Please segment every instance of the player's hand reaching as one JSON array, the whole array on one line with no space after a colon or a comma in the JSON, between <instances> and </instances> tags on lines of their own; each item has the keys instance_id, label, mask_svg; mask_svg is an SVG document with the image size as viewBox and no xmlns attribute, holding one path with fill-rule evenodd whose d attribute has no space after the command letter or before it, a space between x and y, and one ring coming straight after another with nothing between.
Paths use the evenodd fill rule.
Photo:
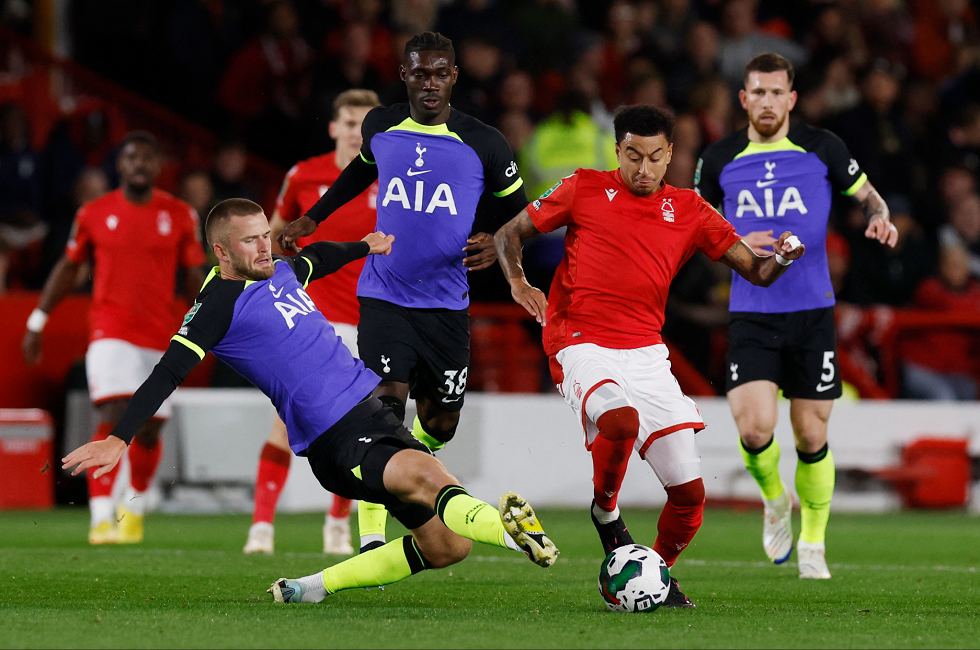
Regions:
<instances>
[{"instance_id":1,"label":"player's hand reaching","mask_svg":"<svg viewBox=\"0 0 980 650\"><path fill-rule=\"evenodd\" d=\"M97 467L92 477L96 480L113 469L127 449L127 444L120 438L111 435L104 440L90 442L78 448L63 458L63 464L62 469L67 469L75 465L78 465L72 472L73 477L92 467Z\"/></svg>"},{"instance_id":2,"label":"player's hand reaching","mask_svg":"<svg viewBox=\"0 0 980 650\"><path fill-rule=\"evenodd\" d=\"M542 327L546 325L547 298L543 292L527 283L525 279L511 279L510 281L513 299L528 311Z\"/></svg>"},{"instance_id":3,"label":"player's hand reaching","mask_svg":"<svg viewBox=\"0 0 980 650\"><path fill-rule=\"evenodd\" d=\"M779 238L774 247L775 252L783 258L787 260L795 260L801 258L805 252L805 247L797 237L793 236L790 231L785 231Z\"/></svg>"},{"instance_id":4,"label":"player's hand reaching","mask_svg":"<svg viewBox=\"0 0 980 650\"><path fill-rule=\"evenodd\" d=\"M746 234L742 239L752 250L755 254L763 257L773 254L773 247L778 240L772 236L774 231L770 229L767 231L755 231Z\"/></svg>"},{"instance_id":5,"label":"player's hand reaching","mask_svg":"<svg viewBox=\"0 0 980 650\"><path fill-rule=\"evenodd\" d=\"M494 243L493 236L487 233L481 232L473 235L467 239L467 246L462 249L468 255L463 261L463 266L470 271L476 271L485 269L493 265L497 259L497 253Z\"/></svg>"},{"instance_id":6,"label":"player's hand reaching","mask_svg":"<svg viewBox=\"0 0 980 650\"><path fill-rule=\"evenodd\" d=\"M317 229L317 224L310 217L304 216L288 224L281 232L278 238L278 243L282 251L287 252L298 252L302 249L295 243L299 238L311 235Z\"/></svg>"},{"instance_id":7,"label":"player's hand reaching","mask_svg":"<svg viewBox=\"0 0 980 650\"><path fill-rule=\"evenodd\" d=\"M875 216L870 222L865 232L865 237L871 239L877 239L881 244L886 245L892 248L896 246L899 236L898 229L889 219L882 216Z\"/></svg>"},{"instance_id":8,"label":"player's hand reaching","mask_svg":"<svg viewBox=\"0 0 980 650\"><path fill-rule=\"evenodd\" d=\"M389 255L391 251L391 247L392 243L395 239L394 235L388 235L379 231L367 234L361 241L367 242L370 247L369 254L376 254Z\"/></svg>"}]
</instances>

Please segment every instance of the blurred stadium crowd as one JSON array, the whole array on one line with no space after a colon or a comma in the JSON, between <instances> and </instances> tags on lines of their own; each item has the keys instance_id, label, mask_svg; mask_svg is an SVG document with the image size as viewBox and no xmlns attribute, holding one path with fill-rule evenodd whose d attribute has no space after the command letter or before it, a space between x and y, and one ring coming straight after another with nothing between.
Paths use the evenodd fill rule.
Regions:
<instances>
[{"instance_id":1,"label":"blurred stadium crowd","mask_svg":"<svg viewBox=\"0 0 980 650\"><path fill-rule=\"evenodd\" d=\"M795 118L832 130L843 139L889 205L901 239L894 250L866 241L861 211L842 200L836 208L827 245L837 297L841 344L872 375L876 374L875 339L897 308L980 314L980 2L967 0L612 0L72 0L67 23L70 59L213 132L219 137L204 157L173 151L177 166L161 182L204 214L215 202L234 195L257 199L271 212L268 187L278 187L282 177L251 179L245 173L249 154L260 156L285 169L298 160L331 149L327 128L333 97L352 86L376 90L386 104L405 100L397 72L403 43L415 32L437 29L455 41L460 75L452 105L500 129L518 154L529 197L538 194L577 167L615 168L612 114L621 103L646 103L670 108L678 117L668 183L690 188L702 148L746 124L737 96L745 63L758 52L775 51L797 67ZM42 126L15 92L5 92L26 69L15 44L0 44L0 290L12 259L9 284L37 289L62 251L76 206L115 186L114 147L129 126L115 111L111 95L64 107ZM721 376L729 271L698 256L686 267L673 286L665 333L709 379ZM980 329L930 330L902 349L906 396L976 398ZM547 284L561 254L561 241L544 239L528 252L528 275L539 287ZM35 28L30 0L1 0L1 28L30 37ZM496 274L474 279L474 299L508 300L507 286ZM959 376L954 392L938 395L928 372ZM916 368L928 373L915 382Z\"/></svg>"}]
</instances>

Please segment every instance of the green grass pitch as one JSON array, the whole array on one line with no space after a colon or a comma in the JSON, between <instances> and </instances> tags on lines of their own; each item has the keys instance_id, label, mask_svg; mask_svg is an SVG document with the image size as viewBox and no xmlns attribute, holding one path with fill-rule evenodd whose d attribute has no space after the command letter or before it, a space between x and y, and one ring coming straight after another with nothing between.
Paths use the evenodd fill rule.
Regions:
<instances>
[{"instance_id":1,"label":"green grass pitch","mask_svg":"<svg viewBox=\"0 0 980 650\"><path fill-rule=\"evenodd\" d=\"M799 581L794 564L775 567L762 562L760 514L708 509L700 534L673 570L698 609L631 615L606 612L595 583L602 555L586 511L544 510L538 514L563 555L551 570L540 569L512 552L477 546L472 557L448 570L426 572L388 588L342 592L317 605L276 605L265 591L274 578L309 574L340 559L320 554L322 515L280 515L277 521L277 554L268 558L241 555L249 520L246 516L149 515L145 543L128 547L89 547L85 541L89 515L83 509L60 509L52 512L0 513L0 647L257 647L276 648L329 647L415 648L686 647L978 647L980 637L980 519L964 514L905 513L832 516L829 539L832 581ZM629 510L623 514L638 542L653 543L657 511Z\"/></svg>"}]
</instances>

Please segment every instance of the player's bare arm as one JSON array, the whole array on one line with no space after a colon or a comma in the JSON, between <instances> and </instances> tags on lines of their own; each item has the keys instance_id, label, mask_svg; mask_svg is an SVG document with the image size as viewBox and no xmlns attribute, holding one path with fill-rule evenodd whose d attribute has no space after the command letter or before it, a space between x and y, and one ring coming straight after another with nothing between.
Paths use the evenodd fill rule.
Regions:
<instances>
[{"instance_id":1,"label":"player's bare arm","mask_svg":"<svg viewBox=\"0 0 980 650\"><path fill-rule=\"evenodd\" d=\"M878 240L882 244L893 248L897 245L898 235L897 229L890 221L890 212L885 202L869 180L854 195L855 200L861 208L865 217L868 222L868 226L865 232L865 237Z\"/></svg>"},{"instance_id":2,"label":"player's bare arm","mask_svg":"<svg viewBox=\"0 0 980 650\"><path fill-rule=\"evenodd\" d=\"M462 249L468 255L463 261L463 266L470 271L479 271L490 267L496 262L498 257L493 236L487 233L480 232L473 235L467 239L467 246Z\"/></svg>"},{"instance_id":3,"label":"player's bare arm","mask_svg":"<svg viewBox=\"0 0 980 650\"><path fill-rule=\"evenodd\" d=\"M765 257L773 254L772 246L778 241L773 235L774 230L770 230L764 231L753 231L743 236L742 241L749 246L756 255Z\"/></svg>"},{"instance_id":4,"label":"player's bare arm","mask_svg":"<svg viewBox=\"0 0 980 650\"><path fill-rule=\"evenodd\" d=\"M779 262L776 255L790 262L801 257L805 251L805 247L801 242L794 247L794 242L790 240L792 233L786 230L775 243L774 248L777 254L772 256L764 257L755 254L752 250L744 241L740 241L735 244L722 256L721 261L734 270L754 285L768 287L784 273L789 264L784 265Z\"/></svg>"},{"instance_id":5,"label":"player's bare arm","mask_svg":"<svg viewBox=\"0 0 980 650\"><path fill-rule=\"evenodd\" d=\"M74 285L78 270L81 265L70 260L67 256L63 256L56 265L45 283L39 303L34 313L40 312L45 315L50 314L53 310L69 293ZM43 324L32 327L29 320L27 330L22 341L22 352L24 360L27 365L35 365L40 361L42 352L42 336L41 331Z\"/></svg>"},{"instance_id":6,"label":"player's bare arm","mask_svg":"<svg viewBox=\"0 0 980 650\"><path fill-rule=\"evenodd\" d=\"M546 323L547 298L544 293L527 282L522 265L522 246L524 241L540 233L525 209L510 221L498 230L494 238L497 253L504 275L511 287L512 296L516 302L524 307L543 327Z\"/></svg>"}]
</instances>

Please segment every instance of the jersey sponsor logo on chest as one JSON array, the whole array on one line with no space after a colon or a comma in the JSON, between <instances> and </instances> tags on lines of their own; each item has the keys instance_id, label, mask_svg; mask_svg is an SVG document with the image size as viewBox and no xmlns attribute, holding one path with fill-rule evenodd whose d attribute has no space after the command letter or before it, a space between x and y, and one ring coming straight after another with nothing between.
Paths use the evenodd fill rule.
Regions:
<instances>
[{"instance_id":1,"label":"jersey sponsor logo on chest","mask_svg":"<svg viewBox=\"0 0 980 650\"><path fill-rule=\"evenodd\" d=\"M284 319L289 330L295 327L297 317L308 315L317 311L316 305L305 291L301 287L282 295L285 287L281 286L277 289L270 279L269 289L274 299L274 305Z\"/></svg>"},{"instance_id":2,"label":"jersey sponsor logo on chest","mask_svg":"<svg viewBox=\"0 0 980 650\"><path fill-rule=\"evenodd\" d=\"M739 191L737 198L737 208L735 216L739 219L748 212L757 217L783 217L791 210L795 210L801 214L807 214L808 210L797 187L791 186L783 188L777 207L776 198L779 188L771 187L780 181L775 175L776 162L766 160L764 164L766 171L763 177L755 182L755 187L762 190L762 197L757 197L752 190L746 188Z\"/></svg>"},{"instance_id":3,"label":"jersey sponsor logo on chest","mask_svg":"<svg viewBox=\"0 0 980 650\"><path fill-rule=\"evenodd\" d=\"M414 192L411 188L413 181L407 180L395 176L389 182L382 203L383 208L395 203L401 204L404 209L432 214L439 208L449 209L450 214L457 215L456 203L450 186L446 183L437 183L434 191L430 191L431 183L427 185L424 179L414 179ZM415 148L416 158L414 162L416 169L409 167L405 175L409 177L416 177L434 171L430 169L421 169L425 164L424 155L427 151L427 147L423 147L419 141Z\"/></svg>"}]
</instances>

